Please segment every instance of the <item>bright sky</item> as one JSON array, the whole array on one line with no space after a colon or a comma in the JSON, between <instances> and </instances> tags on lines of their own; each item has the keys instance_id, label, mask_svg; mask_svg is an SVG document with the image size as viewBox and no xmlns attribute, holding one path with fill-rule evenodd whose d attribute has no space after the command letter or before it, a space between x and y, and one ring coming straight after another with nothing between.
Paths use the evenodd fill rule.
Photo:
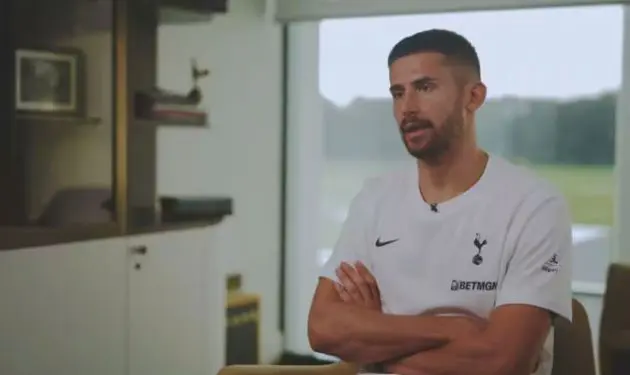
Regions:
<instances>
[{"instance_id":1,"label":"bright sky","mask_svg":"<svg viewBox=\"0 0 630 375\"><path fill-rule=\"evenodd\" d=\"M339 104L346 104L357 97L388 97L388 72L386 62L387 55L395 43L403 37L425 29L440 28L453 30L467 37L476 48L481 61L482 77L488 87L490 97L509 95L563 98L592 94L618 88L621 82L623 7L619 5L475 12L329 20L320 24L320 90L325 97Z\"/></svg>"}]
</instances>

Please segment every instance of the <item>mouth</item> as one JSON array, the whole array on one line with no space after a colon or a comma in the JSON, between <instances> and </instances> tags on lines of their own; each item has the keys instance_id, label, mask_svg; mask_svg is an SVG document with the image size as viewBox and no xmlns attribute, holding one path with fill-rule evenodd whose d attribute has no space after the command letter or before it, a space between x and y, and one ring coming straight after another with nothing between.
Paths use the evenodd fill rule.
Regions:
<instances>
[{"instance_id":1,"label":"mouth","mask_svg":"<svg viewBox=\"0 0 630 375\"><path fill-rule=\"evenodd\" d=\"M412 122L408 122L404 124L402 130L405 137L406 138L410 139L421 136L433 129L432 128L431 124L425 121L416 121Z\"/></svg>"}]
</instances>

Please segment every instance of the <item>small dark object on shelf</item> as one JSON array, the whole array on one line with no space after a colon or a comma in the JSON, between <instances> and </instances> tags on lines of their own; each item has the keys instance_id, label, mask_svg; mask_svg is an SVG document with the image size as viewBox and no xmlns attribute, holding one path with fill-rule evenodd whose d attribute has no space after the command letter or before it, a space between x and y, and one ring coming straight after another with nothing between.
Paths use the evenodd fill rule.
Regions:
<instances>
[{"instance_id":1,"label":"small dark object on shelf","mask_svg":"<svg viewBox=\"0 0 630 375\"><path fill-rule=\"evenodd\" d=\"M140 92L135 95L135 103L134 107L135 115L137 119L153 121L165 124L174 124L205 126L207 123L207 113L197 107L195 100L185 97L156 90L149 92Z\"/></svg>"},{"instance_id":2,"label":"small dark object on shelf","mask_svg":"<svg viewBox=\"0 0 630 375\"><path fill-rule=\"evenodd\" d=\"M158 125L190 125L205 126L207 123L207 115L206 111L199 107L203 98L203 94L199 84L199 80L208 76L210 73L209 69L205 69L199 68L195 59L191 59L191 76L193 83L193 87L185 94L170 91L156 87L151 90L139 92L135 94L134 112L137 119L153 121L158 123Z\"/></svg>"},{"instance_id":3,"label":"small dark object on shelf","mask_svg":"<svg viewBox=\"0 0 630 375\"><path fill-rule=\"evenodd\" d=\"M210 71L207 69L201 69L199 68L195 59L193 59L191 63L191 71L193 82L193 87L186 96L191 100L193 100L198 104L202 101L203 95L198 83L200 79L205 77L209 75Z\"/></svg>"},{"instance_id":4,"label":"small dark object on shelf","mask_svg":"<svg viewBox=\"0 0 630 375\"><path fill-rule=\"evenodd\" d=\"M232 198L225 197L205 198L189 198L167 197L160 197L161 213L161 221L165 223L200 221L210 221L222 218L233 213L233 202Z\"/></svg>"},{"instance_id":5,"label":"small dark object on shelf","mask_svg":"<svg viewBox=\"0 0 630 375\"><path fill-rule=\"evenodd\" d=\"M228 0L160 0L159 4L161 8L171 8L189 12L191 13L204 14L226 13L228 10Z\"/></svg>"}]
</instances>

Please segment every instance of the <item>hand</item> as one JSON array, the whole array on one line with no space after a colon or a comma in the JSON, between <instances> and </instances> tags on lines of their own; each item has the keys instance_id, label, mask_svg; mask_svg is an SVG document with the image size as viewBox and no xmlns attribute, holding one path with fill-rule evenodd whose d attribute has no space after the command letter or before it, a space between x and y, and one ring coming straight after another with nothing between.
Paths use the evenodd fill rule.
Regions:
<instances>
[{"instance_id":1,"label":"hand","mask_svg":"<svg viewBox=\"0 0 630 375\"><path fill-rule=\"evenodd\" d=\"M337 276L340 282L335 284L340 297L345 302L353 303L366 308L381 311L381 303L380 292L376 280L364 264L359 261L353 266L343 261L336 271Z\"/></svg>"},{"instance_id":2,"label":"hand","mask_svg":"<svg viewBox=\"0 0 630 375\"><path fill-rule=\"evenodd\" d=\"M452 342L446 345L458 345L458 343L476 341L479 334L487 328L488 320L475 314L472 311L458 307L450 307L446 306L425 310L418 316L448 316L450 323L453 327L454 334L451 338ZM411 355L406 357L396 359L385 363L384 366L387 373L401 375L426 375L426 373L414 366L414 361L423 361L423 354L426 352L446 347L441 345Z\"/></svg>"}]
</instances>

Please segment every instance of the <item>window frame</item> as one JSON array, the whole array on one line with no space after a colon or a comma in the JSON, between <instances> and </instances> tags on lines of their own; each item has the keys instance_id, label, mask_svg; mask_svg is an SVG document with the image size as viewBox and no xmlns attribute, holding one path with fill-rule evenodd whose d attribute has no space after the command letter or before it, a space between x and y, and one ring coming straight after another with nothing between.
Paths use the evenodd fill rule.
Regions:
<instances>
[{"instance_id":1,"label":"window frame","mask_svg":"<svg viewBox=\"0 0 630 375\"><path fill-rule=\"evenodd\" d=\"M521 9L594 5L623 4L630 4L630 0L452 0L430 1L404 0L299 0L276 0L276 19L281 22L312 21L334 18L341 18L417 14L493 10Z\"/></svg>"}]
</instances>

